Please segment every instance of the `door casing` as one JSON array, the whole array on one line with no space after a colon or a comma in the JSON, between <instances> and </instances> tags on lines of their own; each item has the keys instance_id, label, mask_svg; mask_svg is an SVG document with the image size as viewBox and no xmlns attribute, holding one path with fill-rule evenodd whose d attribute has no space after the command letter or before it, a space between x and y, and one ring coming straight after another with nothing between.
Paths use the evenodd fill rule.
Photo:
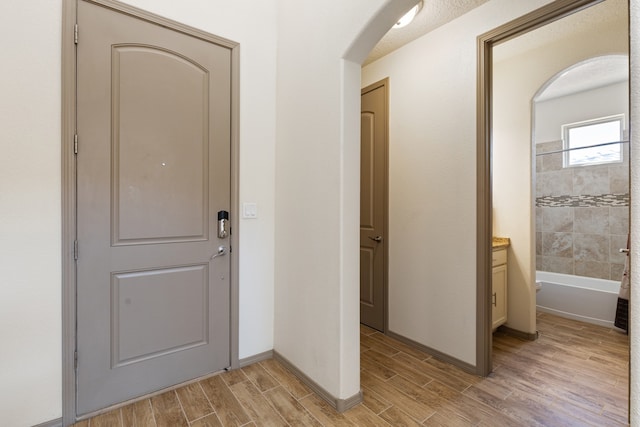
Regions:
<instances>
[{"instance_id":1,"label":"door casing","mask_svg":"<svg viewBox=\"0 0 640 427\"><path fill-rule=\"evenodd\" d=\"M62 227L61 231L62 257L61 275L62 281L62 404L63 426L72 425L76 420L76 373L75 369L76 345L76 277L74 249L76 237L76 166L75 162L76 106L76 52L75 33L77 0L63 0L62 23L62 87L61 168L62 174L61 199ZM231 56L231 209L230 216L232 227L236 230L230 237L229 243L232 249L230 264L230 351L231 369L239 368L239 299L238 286L239 258L238 235L239 217L238 213L239 199L239 44L234 42L136 8L110 0L86 0L138 18L158 24L186 34L229 49Z\"/></svg>"},{"instance_id":2,"label":"door casing","mask_svg":"<svg viewBox=\"0 0 640 427\"><path fill-rule=\"evenodd\" d=\"M477 201L477 237L476 338L476 374L487 377L492 371L491 271L492 267L492 160L492 53L493 46L509 40L569 15L599 3L605 0L557 0L479 36L477 40Z\"/></svg>"}]
</instances>

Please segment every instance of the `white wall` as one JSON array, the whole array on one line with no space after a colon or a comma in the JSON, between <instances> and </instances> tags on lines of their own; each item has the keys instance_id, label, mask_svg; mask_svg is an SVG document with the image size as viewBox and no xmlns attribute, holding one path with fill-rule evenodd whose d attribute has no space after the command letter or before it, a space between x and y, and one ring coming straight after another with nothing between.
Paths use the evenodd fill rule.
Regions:
<instances>
[{"instance_id":1,"label":"white wall","mask_svg":"<svg viewBox=\"0 0 640 427\"><path fill-rule=\"evenodd\" d=\"M0 335L2 346L0 353L0 424L13 426L30 425L59 417L61 410L61 263L60 240L61 229L60 200L60 101L60 26L61 2L43 0L29 2L13 1L0 2L0 35L5 42L2 78L0 82L0 244Z\"/></svg>"},{"instance_id":2,"label":"white wall","mask_svg":"<svg viewBox=\"0 0 640 427\"><path fill-rule=\"evenodd\" d=\"M522 39L516 38L494 48L495 55L500 57L502 50L519 51L513 46L523 46L519 54L494 63L493 144L493 191L494 235L511 237L511 246L508 253L508 327L531 334L536 331L535 310L535 289L532 285L535 281L535 242L532 173L533 162L531 140L532 130L531 117L532 99L543 85L562 70L594 56L627 52L626 20L622 19L618 25L601 25L587 32L567 37L555 36L552 43L527 51L523 39L536 36L531 32ZM567 23L558 21L535 31L540 32L553 31L553 26L561 27ZM564 19L578 20L578 14ZM588 13L595 13L597 9L590 9Z\"/></svg>"},{"instance_id":3,"label":"white wall","mask_svg":"<svg viewBox=\"0 0 640 427\"><path fill-rule=\"evenodd\" d=\"M625 117L625 130L628 130L628 109L628 82L621 82L615 84L552 99L536 102L534 108L534 143L562 140L561 125L624 113Z\"/></svg>"},{"instance_id":4,"label":"white wall","mask_svg":"<svg viewBox=\"0 0 640 427\"><path fill-rule=\"evenodd\" d=\"M396 333L475 366L476 350L476 42L477 36L541 5L547 1L517 2L506 0L493 0L377 61L363 68L362 87L388 76L390 80L390 144L389 280L389 329Z\"/></svg>"},{"instance_id":5,"label":"white wall","mask_svg":"<svg viewBox=\"0 0 640 427\"><path fill-rule=\"evenodd\" d=\"M356 61L367 55L367 44L379 38L413 1L332 0L323 2L321 8L309 8L307 3L296 0L280 0L279 9L276 176L276 275L275 350L303 371L333 396L344 400L359 394L359 77L360 67ZM375 34L365 30L365 25L370 21Z\"/></svg>"}]
</instances>

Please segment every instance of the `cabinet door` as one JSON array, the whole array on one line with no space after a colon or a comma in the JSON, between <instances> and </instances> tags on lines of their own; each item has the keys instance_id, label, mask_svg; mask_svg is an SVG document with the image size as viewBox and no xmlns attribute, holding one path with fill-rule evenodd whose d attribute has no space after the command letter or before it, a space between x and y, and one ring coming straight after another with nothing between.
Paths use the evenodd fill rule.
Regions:
<instances>
[{"instance_id":1,"label":"cabinet door","mask_svg":"<svg viewBox=\"0 0 640 427\"><path fill-rule=\"evenodd\" d=\"M492 268L492 324L493 330L507 321L507 268L506 263Z\"/></svg>"}]
</instances>

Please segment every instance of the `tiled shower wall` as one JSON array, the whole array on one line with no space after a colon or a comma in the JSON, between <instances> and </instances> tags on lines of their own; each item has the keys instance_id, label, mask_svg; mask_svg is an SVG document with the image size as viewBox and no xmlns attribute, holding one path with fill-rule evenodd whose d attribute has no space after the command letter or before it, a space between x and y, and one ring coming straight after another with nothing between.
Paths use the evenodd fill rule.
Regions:
<instances>
[{"instance_id":1,"label":"tiled shower wall","mask_svg":"<svg viewBox=\"0 0 640 427\"><path fill-rule=\"evenodd\" d=\"M536 270L615 280L621 280L625 256L618 249L626 247L629 224L629 157L628 144L624 144L623 163L563 168L562 153L536 155ZM562 150L562 140L536 144L536 154Z\"/></svg>"}]
</instances>

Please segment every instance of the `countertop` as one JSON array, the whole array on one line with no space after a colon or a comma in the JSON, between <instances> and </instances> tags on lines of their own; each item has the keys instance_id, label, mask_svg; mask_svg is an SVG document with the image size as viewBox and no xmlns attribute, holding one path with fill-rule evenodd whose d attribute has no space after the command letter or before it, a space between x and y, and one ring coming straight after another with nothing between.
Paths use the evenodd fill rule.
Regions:
<instances>
[{"instance_id":1,"label":"countertop","mask_svg":"<svg viewBox=\"0 0 640 427\"><path fill-rule=\"evenodd\" d=\"M492 242L492 247L495 251L495 249L500 249L507 248L510 244L510 239L507 237L493 237Z\"/></svg>"}]
</instances>

